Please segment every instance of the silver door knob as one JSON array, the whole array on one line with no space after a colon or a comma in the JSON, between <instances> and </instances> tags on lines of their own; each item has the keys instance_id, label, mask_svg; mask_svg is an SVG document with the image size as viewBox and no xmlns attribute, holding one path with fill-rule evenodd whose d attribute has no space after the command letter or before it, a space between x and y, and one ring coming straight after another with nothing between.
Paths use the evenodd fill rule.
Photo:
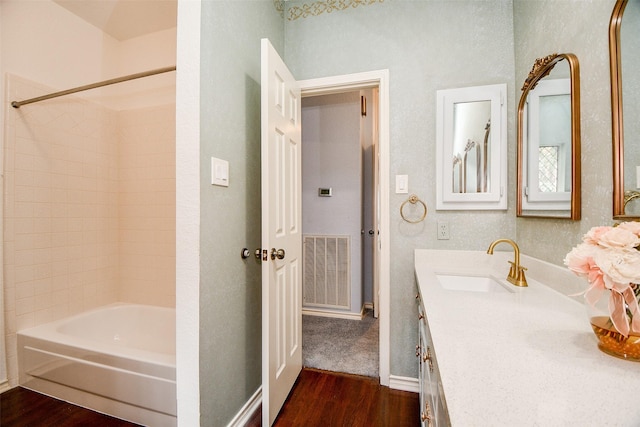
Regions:
<instances>
[{"instance_id":1,"label":"silver door knob","mask_svg":"<svg viewBox=\"0 0 640 427\"><path fill-rule=\"evenodd\" d=\"M271 253L271 259L274 260L277 258L277 259L281 260L285 258L285 250L283 249L278 249L272 248Z\"/></svg>"}]
</instances>

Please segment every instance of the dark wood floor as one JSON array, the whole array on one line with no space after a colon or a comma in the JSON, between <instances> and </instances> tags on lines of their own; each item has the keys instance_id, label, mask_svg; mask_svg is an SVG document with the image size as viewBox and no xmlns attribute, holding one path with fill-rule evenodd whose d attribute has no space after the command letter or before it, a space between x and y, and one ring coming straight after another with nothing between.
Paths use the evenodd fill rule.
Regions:
<instances>
[{"instance_id":1,"label":"dark wood floor","mask_svg":"<svg viewBox=\"0 0 640 427\"><path fill-rule=\"evenodd\" d=\"M371 427L376 426L410 427L419 426L419 396L415 393L393 390L380 385L377 379L310 369L303 369L274 424L277 427L300 426L310 427L319 426L327 427L346 426L352 427L363 426ZM246 427L261 427L261 413L257 413Z\"/></svg>"},{"instance_id":2,"label":"dark wood floor","mask_svg":"<svg viewBox=\"0 0 640 427\"><path fill-rule=\"evenodd\" d=\"M316 426L329 427L345 426L354 427L362 426L371 427L411 427L419 425L419 396L415 393L399 391L380 386L377 379L310 369L303 369L280 413L274 425L278 427L299 426L312 427ZM18 387L0 394L0 427L83 427L88 426L111 427L133 427L137 425L101 414ZM246 427L261 427L261 415L258 411Z\"/></svg>"},{"instance_id":3,"label":"dark wood floor","mask_svg":"<svg viewBox=\"0 0 640 427\"><path fill-rule=\"evenodd\" d=\"M88 426L111 427L136 427L137 425L92 411L18 387L17 387L0 394L0 427L84 427Z\"/></svg>"}]
</instances>

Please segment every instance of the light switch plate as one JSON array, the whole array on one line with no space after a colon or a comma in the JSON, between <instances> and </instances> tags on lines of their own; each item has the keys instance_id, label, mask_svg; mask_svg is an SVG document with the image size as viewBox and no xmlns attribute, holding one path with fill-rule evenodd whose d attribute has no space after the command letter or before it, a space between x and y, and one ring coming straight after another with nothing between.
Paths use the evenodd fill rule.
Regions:
<instances>
[{"instance_id":1,"label":"light switch plate","mask_svg":"<svg viewBox=\"0 0 640 427\"><path fill-rule=\"evenodd\" d=\"M229 187L229 165L228 161L212 157L211 160L211 181L212 185L222 186Z\"/></svg>"},{"instance_id":2,"label":"light switch plate","mask_svg":"<svg viewBox=\"0 0 640 427\"><path fill-rule=\"evenodd\" d=\"M396 175L396 194L404 194L408 193L408 175Z\"/></svg>"}]
</instances>

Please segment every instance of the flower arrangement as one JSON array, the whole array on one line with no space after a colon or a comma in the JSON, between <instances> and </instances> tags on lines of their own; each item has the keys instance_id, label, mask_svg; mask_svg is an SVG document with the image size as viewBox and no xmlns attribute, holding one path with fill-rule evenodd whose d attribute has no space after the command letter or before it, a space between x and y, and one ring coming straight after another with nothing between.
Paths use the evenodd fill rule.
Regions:
<instances>
[{"instance_id":1,"label":"flower arrangement","mask_svg":"<svg viewBox=\"0 0 640 427\"><path fill-rule=\"evenodd\" d=\"M585 277L590 285L584 294L585 299L592 307L602 297L606 290L610 291L608 305L610 320L617 331L625 337L629 336L630 332L640 333L640 310L638 301L640 297L640 222L629 221L621 223L614 227L608 226L600 226L591 228L588 233L583 236L583 241L571 250L567 255L564 262L570 270L580 277Z\"/></svg>"}]
</instances>

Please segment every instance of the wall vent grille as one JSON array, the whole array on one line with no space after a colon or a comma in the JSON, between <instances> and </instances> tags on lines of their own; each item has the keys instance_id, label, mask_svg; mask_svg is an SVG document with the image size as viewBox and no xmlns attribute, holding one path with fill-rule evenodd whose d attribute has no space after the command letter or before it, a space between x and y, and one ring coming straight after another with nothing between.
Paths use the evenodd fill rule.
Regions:
<instances>
[{"instance_id":1,"label":"wall vent grille","mask_svg":"<svg viewBox=\"0 0 640 427\"><path fill-rule=\"evenodd\" d=\"M303 239L303 255L304 259L303 274L303 307L317 307L350 309L350 287L351 277L350 266L351 262L350 255L350 236L305 235Z\"/></svg>"}]
</instances>

